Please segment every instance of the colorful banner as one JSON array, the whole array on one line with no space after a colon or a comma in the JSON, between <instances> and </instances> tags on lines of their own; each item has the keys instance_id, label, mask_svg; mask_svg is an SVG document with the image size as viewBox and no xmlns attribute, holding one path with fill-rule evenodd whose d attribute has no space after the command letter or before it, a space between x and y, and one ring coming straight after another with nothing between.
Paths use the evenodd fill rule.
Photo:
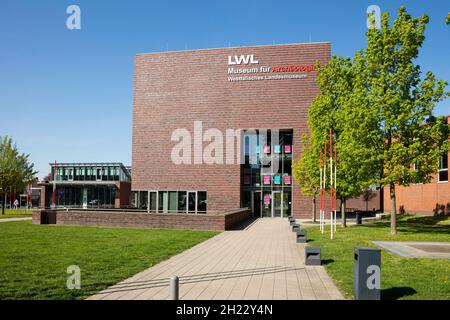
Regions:
<instances>
[{"instance_id":1,"label":"colorful banner","mask_svg":"<svg viewBox=\"0 0 450 320\"><path fill-rule=\"evenodd\" d=\"M263 184L266 185L270 185L270 176L268 175L264 175L263 178Z\"/></svg>"},{"instance_id":2,"label":"colorful banner","mask_svg":"<svg viewBox=\"0 0 450 320\"><path fill-rule=\"evenodd\" d=\"M281 184L281 179L280 175L275 175L274 178L274 184L279 185Z\"/></svg>"},{"instance_id":3,"label":"colorful banner","mask_svg":"<svg viewBox=\"0 0 450 320\"><path fill-rule=\"evenodd\" d=\"M284 182L286 185L290 185L291 183L291 176L287 175L288 176L284 176Z\"/></svg>"},{"instance_id":4,"label":"colorful banner","mask_svg":"<svg viewBox=\"0 0 450 320\"><path fill-rule=\"evenodd\" d=\"M244 183L245 185L249 185L251 182L251 176L247 175L245 175L244 178Z\"/></svg>"},{"instance_id":5,"label":"colorful banner","mask_svg":"<svg viewBox=\"0 0 450 320\"><path fill-rule=\"evenodd\" d=\"M277 154L281 153L281 146L279 145L275 145L274 148L274 153L278 153Z\"/></svg>"},{"instance_id":6,"label":"colorful banner","mask_svg":"<svg viewBox=\"0 0 450 320\"><path fill-rule=\"evenodd\" d=\"M284 152L287 153L291 153L292 152L291 145L285 145L284 148Z\"/></svg>"},{"instance_id":7,"label":"colorful banner","mask_svg":"<svg viewBox=\"0 0 450 320\"><path fill-rule=\"evenodd\" d=\"M267 154L271 152L271 148L270 145L265 145L264 147L264 151L263 152Z\"/></svg>"},{"instance_id":8,"label":"colorful banner","mask_svg":"<svg viewBox=\"0 0 450 320\"><path fill-rule=\"evenodd\" d=\"M264 203L265 205L269 205L270 203L270 196L271 195L268 194L264 195Z\"/></svg>"}]
</instances>

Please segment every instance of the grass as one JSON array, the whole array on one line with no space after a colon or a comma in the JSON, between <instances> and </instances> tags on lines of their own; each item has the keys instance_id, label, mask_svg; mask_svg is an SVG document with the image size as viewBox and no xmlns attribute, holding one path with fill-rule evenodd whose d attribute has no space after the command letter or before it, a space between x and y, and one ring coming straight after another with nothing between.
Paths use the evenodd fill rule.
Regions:
<instances>
[{"instance_id":1,"label":"grass","mask_svg":"<svg viewBox=\"0 0 450 320\"><path fill-rule=\"evenodd\" d=\"M0 219L14 218L18 218L31 217L32 215L33 210L19 209L15 210L11 209L6 209L5 207L5 214L1 214L1 207L0 210Z\"/></svg>"},{"instance_id":2,"label":"grass","mask_svg":"<svg viewBox=\"0 0 450 320\"><path fill-rule=\"evenodd\" d=\"M217 234L213 231L201 231L179 230L82 227L39 225L34 225L29 221L0 223L0 243L2 243L0 251L0 300L9 299L82 299L112 285L189 248ZM67 268L71 265L78 265L81 270L81 290L68 290L66 286L67 276Z\"/></svg>"},{"instance_id":3,"label":"grass","mask_svg":"<svg viewBox=\"0 0 450 320\"><path fill-rule=\"evenodd\" d=\"M323 263L336 284L348 298L353 298L353 251L356 246L376 246L369 241L450 241L450 226L448 217L427 217L415 215L399 216L396 236L390 235L390 226L389 221L380 221L370 225L355 226L344 228L338 227L334 239L330 240L329 229L326 227L326 233L322 235L318 227L308 228L309 245L320 246ZM382 249L381 281L382 285L381 298L386 300L401 299L422 299L426 300L445 299L450 299L450 259L403 258Z\"/></svg>"}]
</instances>

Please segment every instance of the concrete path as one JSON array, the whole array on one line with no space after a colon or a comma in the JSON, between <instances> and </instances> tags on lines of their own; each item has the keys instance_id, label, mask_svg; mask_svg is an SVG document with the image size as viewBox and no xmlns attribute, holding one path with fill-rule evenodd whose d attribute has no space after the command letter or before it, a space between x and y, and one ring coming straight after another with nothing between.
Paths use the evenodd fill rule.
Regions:
<instances>
[{"instance_id":1,"label":"concrete path","mask_svg":"<svg viewBox=\"0 0 450 320\"><path fill-rule=\"evenodd\" d=\"M180 276L180 299L229 299L233 300L250 299L343 299L343 297L329 277L323 266L304 266L304 244L297 244L287 220L279 218L258 219L244 230L227 231L146 270L87 299L169 299L169 278L173 275Z\"/></svg>"},{"instance_id":2,"label":"concrete path","mask_svg":"<svg viewBox=\"0 0 450 320\"><path fill-rule=\"evenodd\" d=\"M444 259L450 259L450 242L417 242L395 241L372 241L374 244L402 257L409 258L421 258Z\"/></svg>"},{"instance_id":3,"label":"concrete path","mask_svg":"<svg viewBox=\"0 0 450 320\"><path fill-rule=\"evenodd\" d=\"M21 221L32 220L32 218L31 217L28 217L24 218L10 218L0 219L0 223L3 222L8 222Z\"/></svg>"}]
</instances>

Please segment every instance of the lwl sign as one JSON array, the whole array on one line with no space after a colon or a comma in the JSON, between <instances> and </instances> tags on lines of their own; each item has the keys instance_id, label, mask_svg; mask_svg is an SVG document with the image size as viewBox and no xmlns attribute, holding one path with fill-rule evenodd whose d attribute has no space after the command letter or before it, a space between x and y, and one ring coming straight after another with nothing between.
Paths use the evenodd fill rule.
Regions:
<instances>
[{"instance_id":1,"label":"lwl sign","mask_svg":"<svg viewBox=\"0 0 450 320\"><path fill-rule=\"evenodd\" d=\"M228 56L228 65L237 65L246 64L244 65L251 64L256 64L260 63L256 60L253 54L252 55L248 55L232 56Z\"/></svg>"}]
</instances>

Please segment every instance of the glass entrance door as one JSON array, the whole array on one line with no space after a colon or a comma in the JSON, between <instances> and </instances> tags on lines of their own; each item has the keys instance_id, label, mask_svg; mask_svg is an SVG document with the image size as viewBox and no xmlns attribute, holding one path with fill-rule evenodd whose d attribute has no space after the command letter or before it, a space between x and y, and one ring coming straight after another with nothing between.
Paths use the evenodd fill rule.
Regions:
<instances>
[{"instance_id":1,"label":"glass entrance door","mask_svg":"<svg viewBox=\"0 0 450 320\"><path fill-rule=\"evenodd\" d=\"M262 210L261 204L262 200L261 197L261 192L259 191L255 191L254 193L253 191L252 204L252 213L253 217L261 217L262 215L262 213L261 208Z\"/></svg>"},{"instance_id":2,"label":"glass entrance door","mask_svg":"<svg viewBox=\"0 0 450 320\"><path fill-rule=\"evenodd\" d=\"M261 217L271 217L272 215L271 210L271 206L272 202L271 195L270 191L264 191L263 194L263 204Z\"/></svg>"},{"instance_id":3,"label":"glass entrance door","mask_svg":"<svg viewBox=\"0 0 450 320\"><path fill-rule=\"evenodd\" d=\"M291 216L291 191L283 191L282 203L283 211L283 217L287 217Z\"/></svg>"},{"instance_id":4,"label":"glass entrance door","mask_svg":"<svg viewBox=\"0 0 450 320\"><path fill-rule=\"evenodd\" d=\"M272 191L272 217L282 217L283 210L282 209L282 192L280 191Z\"/></svg>"}]
</instances>

